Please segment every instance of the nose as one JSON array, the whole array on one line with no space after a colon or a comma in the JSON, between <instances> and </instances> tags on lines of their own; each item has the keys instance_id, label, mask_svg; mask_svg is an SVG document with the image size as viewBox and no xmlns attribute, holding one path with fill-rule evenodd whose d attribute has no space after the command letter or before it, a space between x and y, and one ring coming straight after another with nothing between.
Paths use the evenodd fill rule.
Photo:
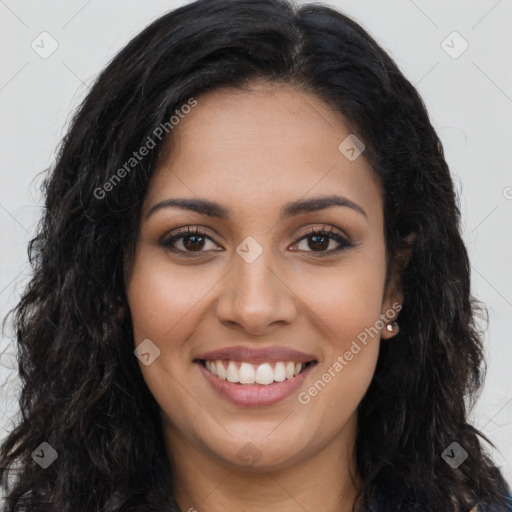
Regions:
<instances>
[{"instance_id":1,"label":"nose","mask_svg":"<svg viewBox=\"0 0 512 512\"><path fill-rule=\"evenodd\" d=\"M237 329L247 334L260 336L269 333L279 325L291 324L296 319L298 312L298 301L293 292L292 283L288 283L284 273L272 264L270 251L264 251L258 258L250 263L235 254L233 258L233 267L222 281L222 285L217 303L216 312L218 320L229 327Z\"/></svg>"}]
</instances>

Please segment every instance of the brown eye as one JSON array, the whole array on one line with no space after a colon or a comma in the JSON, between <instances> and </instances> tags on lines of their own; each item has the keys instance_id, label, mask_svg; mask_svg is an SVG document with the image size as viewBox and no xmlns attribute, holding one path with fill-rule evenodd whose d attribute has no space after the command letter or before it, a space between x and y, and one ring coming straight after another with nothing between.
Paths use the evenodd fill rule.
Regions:
<instances>
[{"instance_id":1,"label":"brown eye","mask_svg":"<svg viewBox=\"0 0 512 512\"><path fill-rule=\"evenodd\" d=\"M213 245L216 245L210 237L196 227L189 227L183 229L169 237L166 237L159 241L160 245L174 252L189 253L197 253L206 252L204 249L208 242L212 242Z\"/></svg>"},{"instance_id":2,"label":"brown eye","mask_svg":"<svg viewBox=\"0 0 512 512\"><path fill-rule=\"evenodd\" d=\"M183 240L183 246L188 250L196 251L194 250L200 250L204 247L205 243L205 237L198 235L189 235L181 237Z\"/></svg>"},{"instance_id":3,"label":"brown eye","mask_svg":"<svg viewBox=\"0 0 512 512\"><path fill-rule=\"evenodd\" d=\"M304 250L307 252L311 252L320 253L319 256L326 256L354 246L344 237L331 228L328 229L314 229L299 239L298 242L305 242L306 247L300 248L298 243L297 244L298 250Z\"/></svg>"}]
</instances>

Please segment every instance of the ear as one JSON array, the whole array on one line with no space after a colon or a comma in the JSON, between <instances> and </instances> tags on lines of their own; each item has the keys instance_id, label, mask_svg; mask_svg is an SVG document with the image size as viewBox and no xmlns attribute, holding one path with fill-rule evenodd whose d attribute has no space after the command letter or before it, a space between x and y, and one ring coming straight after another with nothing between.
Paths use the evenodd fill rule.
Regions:
<instances>
[{"instance_id":1,"label":"ear","mask_svg":"<svg viewBox=\"0 0 512 512\"><path fill-rule=\"evenodd\" d=\"M398 316L403 304L402 275L409 262L412 252L414 241L416 237L414 232L405 237L406 246L396 251L390 263L390 275L384 295L382 304L381 317L385 323L397 321ZM388 339L394 337L398 331L388 331L385 326L381 331L381 339Z\"/></svg>"}]
</instances>

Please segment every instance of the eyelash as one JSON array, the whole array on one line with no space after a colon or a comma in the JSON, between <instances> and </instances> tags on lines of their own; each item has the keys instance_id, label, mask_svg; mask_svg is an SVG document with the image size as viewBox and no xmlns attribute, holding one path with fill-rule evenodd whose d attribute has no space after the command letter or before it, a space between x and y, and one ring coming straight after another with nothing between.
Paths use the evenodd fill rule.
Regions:
<instances>
[{"instance_id":1,"label":"eyelash","mask_svg":"<svg viewBox=\"0 0 512 512\"><path fill-rule=\"evenodd\" d=\"M350 248L355 246L354 244L338 233L331 227L327 228L313 228L299 238L293 245L297 244L303 240L315 236L326 236L336 241L341 246L336 249L332 249L329 251L305 251L315 253L319 257L326 257ZM179 253L185 257L198 257L193 254L196 253L199 255L205 251L201 250L197 251L183 251L172 246L177 240L193 236L200 236L208 239L214 242L212 238L208 236L205 232L201 231L198 226L188 227L180 229L170 237L164 236L159 240L159 244L163 247L175 253Z\"/></svg>"}]
</instances>

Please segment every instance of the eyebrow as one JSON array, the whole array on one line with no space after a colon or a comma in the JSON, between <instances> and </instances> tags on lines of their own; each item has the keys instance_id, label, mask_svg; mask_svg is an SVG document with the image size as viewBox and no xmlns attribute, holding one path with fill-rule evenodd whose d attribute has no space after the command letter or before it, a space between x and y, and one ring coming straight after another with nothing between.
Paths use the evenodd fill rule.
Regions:
<instances>
[{"instance_id":1,"label":"eyebrow","mask_svg":"<svg viewBox=\"0 0 512 512\"><path fill-rule=\"evenodd\" d=\"M307 199L303 199L287 203L282 208L280 214L282 220L296 215L314 212L336 206L347 207L352 209L368 219L366 212L360 205L345 197L336 195L328 195ZM231 214L230 210L216 202L204 199L188 198L169 198L157 203L150 208L145 217L147 219L158 210L171 207L183 209L191 211L214 218L226 220L230 218Z\"/></svg>"}]
</instances>

